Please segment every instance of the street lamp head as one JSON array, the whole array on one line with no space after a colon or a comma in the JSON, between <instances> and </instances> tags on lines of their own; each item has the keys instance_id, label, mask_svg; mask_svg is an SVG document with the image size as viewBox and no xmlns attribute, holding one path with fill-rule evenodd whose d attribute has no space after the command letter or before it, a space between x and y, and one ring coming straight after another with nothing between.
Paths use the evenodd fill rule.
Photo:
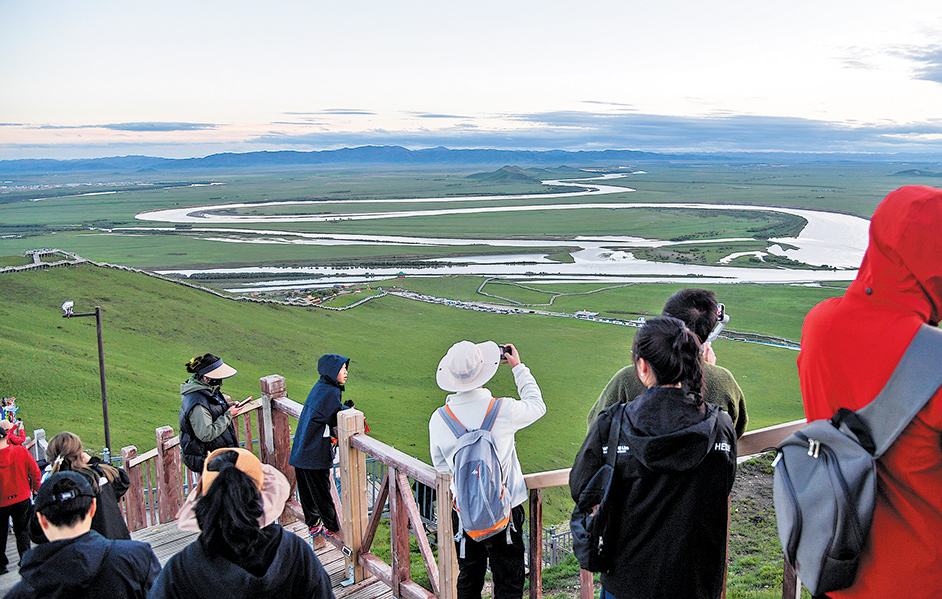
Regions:
<instances>
[{"instance_id":1,"label":"street lamp head","mask_svg":"<svg viewBox=\"0 0 942 599\"><path fill-rule=\"evenodd\" d=\"M72 300L68 300L63 303L61 307L63 312L63 316L71 316L72 314L74 303Z\"/></svg>"}]
</instances>

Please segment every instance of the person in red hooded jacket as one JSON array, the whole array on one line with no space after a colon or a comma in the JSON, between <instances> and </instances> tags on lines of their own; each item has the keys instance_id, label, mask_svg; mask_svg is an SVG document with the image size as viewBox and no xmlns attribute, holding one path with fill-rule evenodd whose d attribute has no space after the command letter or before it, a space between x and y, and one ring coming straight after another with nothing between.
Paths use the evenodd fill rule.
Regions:
<instances>
[{"instance_id":1,"label":"person in red hooded jacket","mask_svg":"<svg viewBox=\"0 0 942 599\"><path fill-rule=\"evenodd\" d=\"M14 425L4 418L0 423L0 574L5 573L9 562L6 556L6 548L9 522L12 520L15 539L20 560L30 548L28 529L32 493L39 490L41 477L41 473L36 462L30 453L21 445L14 445L9 442L8 434Z\"/></svg>"},{"instance_id":2,"label":"person in red hooded jacket","mask_svg":"<svg viewBox=\"0 0 942 599\"><path fill-rule=\"evenodd\" d=\"M942 316L942 190L920 186L906 186L889 194L871 217L869 245L855 280L842 297L827 300L812 308L804 321L798 365L802 397L808 421L830 417L841 407L857 410L870 402L882 389L922 323L937 326ZM878 496L871 533L853 586L829 594L833 599L905 597L909 599L942 597L942 389L938 390L878 462Z\"/></svg>"}]
</instances>

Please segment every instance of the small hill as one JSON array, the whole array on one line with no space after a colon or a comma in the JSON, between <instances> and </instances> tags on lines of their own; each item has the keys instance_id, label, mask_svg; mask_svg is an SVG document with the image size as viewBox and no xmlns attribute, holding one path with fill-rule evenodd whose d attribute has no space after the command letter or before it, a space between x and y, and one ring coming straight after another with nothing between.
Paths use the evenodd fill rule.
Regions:
<instances>
[{"instance_id":1,"label":"small hill","mask_svg":"<svg viewBox=\"0 0 942 599\"><path fill-rule=\"evenodd\" d=\"M482 173L477 173L469 175L465 178L482 182L496 183L513 182L528 182L539 183L540 179L534 176L524 169L516 166L505 166L495 171Z\"/></svg>"},{"instance_id":2,"label":"small hill","mask_svg":"<svg viewBox=\"0 0 942 599\"><path fill-rule=\"evenodd\" d=\"M894 173L890 176L899 177L942 177L942 173L931 172L918 169L909 169Z\"/></svg>"},{"instance_id":3,"label":"small hill","mask_svg":"<svg viewBox=\"0 0 942 599\"><path fill-rule=\"evenodd\" d=\"M550 178L568 178L572 179L581 178L590 178L596 175L582 169L566 166L561 166L550 168L525 168L513 165L506 165L496 171L477 173L466 176L467 179L485 182L533 182L538 183Z\"/></svg>"}]
</instances>

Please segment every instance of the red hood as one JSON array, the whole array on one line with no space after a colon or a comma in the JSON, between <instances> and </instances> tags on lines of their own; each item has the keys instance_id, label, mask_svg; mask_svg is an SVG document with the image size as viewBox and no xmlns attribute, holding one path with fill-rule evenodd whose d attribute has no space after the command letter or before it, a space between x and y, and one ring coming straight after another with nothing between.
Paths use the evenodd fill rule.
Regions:
<instances>
[{"instance_id":1,"label":"red hood","mask_svg":"<svg viewBox=\"0 0 942 599\"><path fill-rule=\"evenodd\" d=\"M871 218L869 244L857 277L848 290L848 295L870 294L869 300L877 305L884 305L917 313L922 320L937 324L942 316L942 190L923 186L905 186L889 194L878 207Z\"/></svg>"}]
</instances>

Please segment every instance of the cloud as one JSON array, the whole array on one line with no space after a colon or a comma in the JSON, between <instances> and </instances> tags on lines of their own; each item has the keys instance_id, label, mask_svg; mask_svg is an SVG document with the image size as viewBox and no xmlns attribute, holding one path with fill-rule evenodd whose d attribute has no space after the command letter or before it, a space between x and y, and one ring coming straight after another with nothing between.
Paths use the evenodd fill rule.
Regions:
<instances>
[{"instance_id":1,"label":"cloud","mask_svg":"<svg viewBox=\"0 0 942 599\"><path fill-rule=\"evenodd\" d=\"M72 129L104 129L116 131L155 132L164 132L187 131L215 129L220 126L216 124L200 123L166 122L138 122L134 123L97 124L89 125L41 125L33 128L45 130Z\"/></svg>"},{"instance_id":2,"label":"cloud","mask_svg":"<svg viewBox=\"0 0 942 599\"><path fill-rule=\"evenodd\" d=\"M505 115L511 126L500 129L465 124L434 130L391 130L377 129L359 132L315 132L297 135L264 135L248 141L257 144L275 144L296 149L324 149L360 145L400 145L411 148L439 146L462 148L595 150L600 149L630 149L663 152L695 151L712 152L737 151L848 152L942 151L942 121L907 124L854 126L810 119L722 114L703 117L683 117L629 113L612 114L576 111Z\"/></svg>"},{"instance_id":3,"label":"cloud","mask_svg":"<svg viewBox=\"0 0 942 599\"><path fill-rule=\"evenodd\" d=\"M942 83L942 44L933 44L926 46L907 45L882 48L850 48L842 59L845 65L853 69L866 70L878 70L881 57L887 56L911 63L912 78Z\"/></svg>"},{"instance_id":4,"label":"cloud","mask_svg":"<svg viewBox=\"0 0 942 599\"><path fill-rule=\"evenodd\" d=\"M458 115L446 114L426 113L420 112L410 112L409 115L417 118L430 119L452 119L456 120L465 119L470 119L474 117Z\"/></svg>"},{"instance_id":5,"label":"cloud","mask_svg":"<svg viewBox=\"0 0 942 599\"><path fill-rule=\"evenodd\" d=\"M934 46L911 51L908 57L919 65L916 69L915 78L925 80L942 83L942 45L936 45Z\"/></svg>"},{"instance_id":6,"label":"cloud","mask_svg":"<svg viewBox=\"0 0 942 599\"><path fill-rule=\"evenodd\" d=\"M433 117L413 121L411 126L357 131L269 124L269 132L247 138L177 141L171 136L141 136L140 141L87 139L18 141L13 143L0 143L0 156L13 157L67 155L71 157L112 156L119 152L174 157L189 157L224 152L295 150L304 151L373 145L401 146L412 149L442 146L456 149L561 150L567 151L621 149L666 153L794 152L880 154L905 153L942 156L942 119L906 124L837 123L810 119L717 113L697 118L637 113L628 111L602 112L574 110L491 115L479 120L442 121ZM121 124L122 130L155 131L180 131L180 124L169 123ZM183 123L185 129L208 127L224 131L222 126Z\"/></svg>"},{"instance_id":7,"label":"cloud","mask_svg":"<svg viewBox=\"0 0 942 599\"><path fill-rule=\"evenodd\" d=\"M316 111L292 112L286 112L283 114L294 116L312 116L335 115L361 115L372 116L377 114L376 112L362 109L340 108L336 108L334 109L327 109Z\"/></svg>"},{"instance_id":8,"label":"cloud","mask_svg":"<svg viewBox=\"0 0 942 599\"><path fill-rule=\"evenodd\" d=\"M219 126L215 124L171 122L139 122L135 123L124 123L100 125L101 128L119 131L156 132L179 131L186 131L214 129Z\"/></svg>"}]
</instances>

